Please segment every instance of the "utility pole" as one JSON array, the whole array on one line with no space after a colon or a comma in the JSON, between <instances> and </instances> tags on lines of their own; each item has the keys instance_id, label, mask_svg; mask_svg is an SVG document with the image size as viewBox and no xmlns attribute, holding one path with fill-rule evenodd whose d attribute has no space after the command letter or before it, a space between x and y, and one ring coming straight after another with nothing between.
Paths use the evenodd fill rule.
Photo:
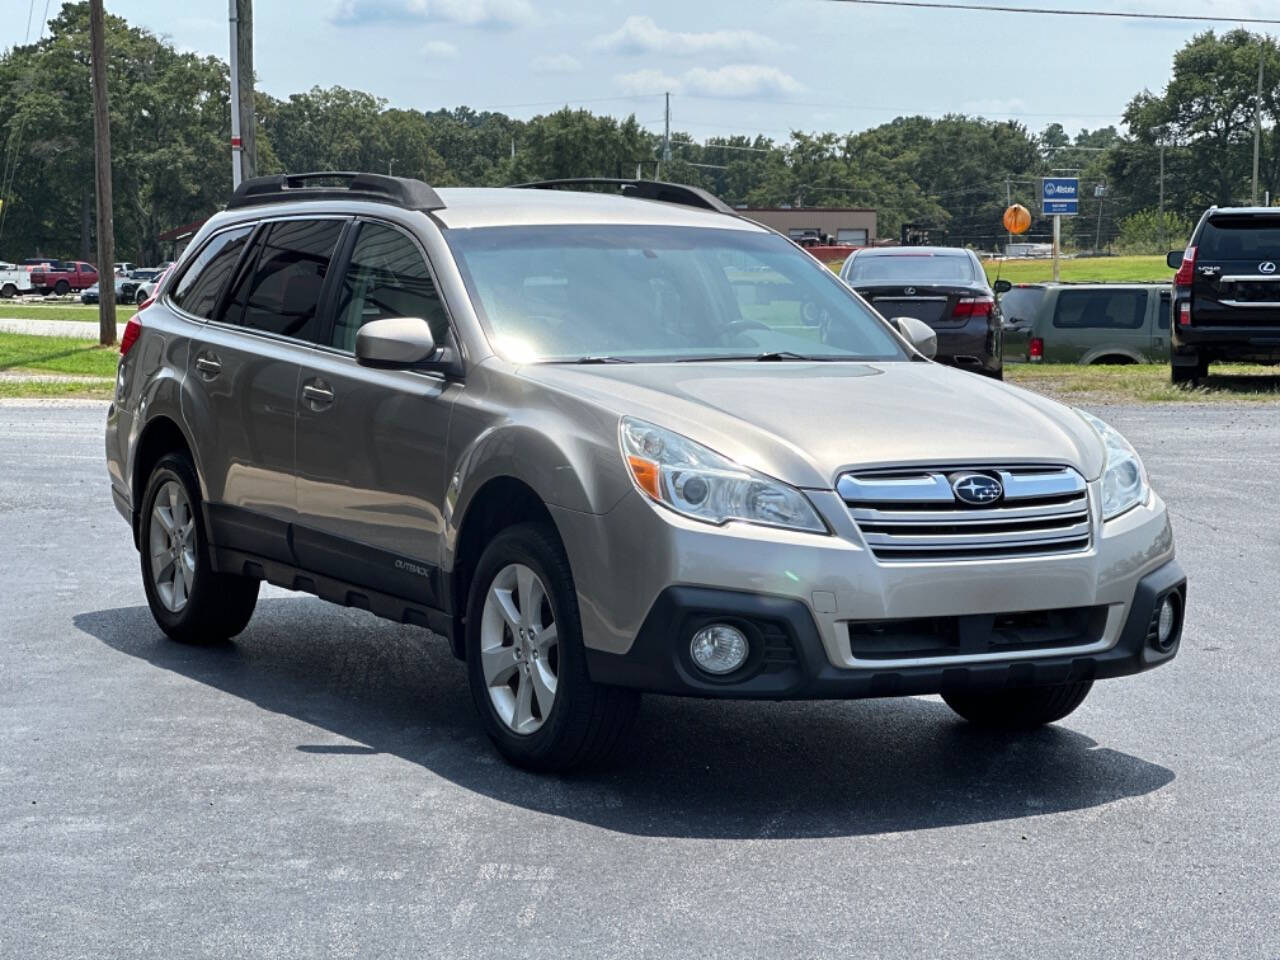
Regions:
<instances>
[{"instance_id":1,"label":"utility pole","mask_svg":"<svg viewBox=\"0 0 1280 960\"><path fill-rule=\"evenodd\" d=\"M1052 225L1053 229L1052 236L1052 268L1053 282L1056 283L1060 282L1060 236L1061 216L1055 213L1052 218Z\"/></svg>"},{"instance_id":2,"label":"utility pole","mask_svg":"<svg viewBox=\"0 0 1280 960\"><path fill-rule=\"evenodd\" d=\"M1259 160L1260 151L1261 124L1264 84L1264 68L1266 49L1266 39L1260 37L1259 62L1257 92L1255 114L1255 125L1253 151L1252 182L1252 205L1256 206L1258 202Z\"/></svg>"},{"instance_id":3,"label":"utility pole","mask_svg":"<svg viewBox=\"0 0 1280 960\"><path fill-rule=\"evenodd\" d=\"M230 52L229 60L230 74L230 100L233 188L238 188L243 178L243 156L240 115L239 48L239 38L237 0L229 0Z\"/></svg>"},{"instance_id":4,"label":"utility pole","mask_svg":"<svg viewBox=\"0 0 1280 960\"><path fill-rule=\"evenodd\" d=\"M1164 198L1164 188L1165 168L1164 159L1165 143L1162 135L1159 145L1159 190L1158 213L1158 237L1161 248L1167 248L1167 243L1165 235Z\"/></svg>"},{"instance_id":5,"label":"utility pole","mask_svg":"<svg viewBox=\"0 0 1280 960\"><path fill-rule=\"evenodd\" d=\"M1099 207L1094 252L1096 257L1100 247L1100 237L1103 212L1105 201L1106 186L1105 181L1095 187L1095 194L1099 201Z\"/></svg>"},{"instance_id":6,"label":"utility pole","mask_svg":"<svg viewBox=\"0 0 1280 960\"><path fill-rule=\"evenodd\" d=\"M671 162L670 139L670 92L665 93L665 117L663 147L663 152L662 156L663 162L668 164Z\"/></svg>"},{"instance_id":7,"label":"utility pole","mask_svg":"<svg viewBox=\"0 0 1280 960\"><path fill-rule=\"evenodd\" d=\"M235 21L238 35L237 52L237 69L239 128L242 140L241 153L241 176L246 179L256 177L256 113L254 95L253 24L252 0L233 0L236 8Z\"/></svg>"},{"instance_id":8,"label":"utility pole","mask_svg":"<svg viewBox=\"0 0 1280 960\"><path fill-rule=\"evenodd\" d=\"M1006 188L1006 210L1012 205L1010 180L1007 177L1005 182ZM1007 245L1012 243L1012 233L1010 230L1007 234ZM1006 256L1007 254L1007 247L1006 249Z\"/></svg>"},{"instance_id":9,"label":"utility pole","mask_svg":"<svg viewBox=\"0 0 1280 960\"><path fill-rule=\"evenodd\" d=\"M91 65L97 206L97 264L99 276L99 343L109 347L116 343L114 248L111 159L105 40L105 17L102 0L90 0Z\"/></svg>"}]
</instances>

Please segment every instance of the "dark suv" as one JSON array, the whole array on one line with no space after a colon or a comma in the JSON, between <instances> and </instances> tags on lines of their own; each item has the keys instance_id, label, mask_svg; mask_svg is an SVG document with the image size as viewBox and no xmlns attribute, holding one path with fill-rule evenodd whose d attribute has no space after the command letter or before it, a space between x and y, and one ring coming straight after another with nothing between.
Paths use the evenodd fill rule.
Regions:
<instances>
[{"instance_id":1,"label":"dark suv","mask_svg":"<svg viewBox=\"0 0 1280 960\"><path fill-rule=\"evenodd\" d=\"M1192 383L1206 376L1209 362L1222 361L1280 363L1280 208L1223 208L1211 207L1202 217L1185 252L1168 253L1168 265L1175 270L1172 327L1171 378L1174 383Z\"/></svg>"}]
</instances>

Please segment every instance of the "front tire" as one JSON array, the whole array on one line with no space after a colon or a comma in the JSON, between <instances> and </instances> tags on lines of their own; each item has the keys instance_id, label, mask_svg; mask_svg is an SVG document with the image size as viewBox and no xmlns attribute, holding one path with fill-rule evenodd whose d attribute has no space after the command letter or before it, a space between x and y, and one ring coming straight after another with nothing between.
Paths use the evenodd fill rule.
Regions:
<instances>
[{"instance_id":1,"label":"front tire","mask_svg":"<svg viewBox=\"0 0 1280 960\"><path fill-rule=\"evenodd\" d=\"M168 454L157 463L146 485L140 521L141 567L148 603L155 621L170 638L181 643L205 645L223 642L243 631L252 615L261 583L256 579L213 571L211 553L200 507L200 487L194 469L186 455Z\"/></svg>"},{"instance_id":2,"label":"front tire","mask_svg":"<svg viewBox=\"0 0 1280 960\"><path fill-rule=\"evenodd\" d=\"M1084 700L1092 688L1092 680L1063 684L987 691L943 693L942 698L956 713L974 725L990 729L1010 731L1027 730L1056 722L1073 712Z\"/></svg>"},{"instance_id":3,"label":"front tire","mask_svg":"<svg viewBox=\"0 0 1280 960\"><path fill-rule=\"evenodd\" d=\"M569 563L555 530L547 524L527 523L507 528L490 543L479 559L469 592L465 640L469 686L484 728L502 756L514 765L541 772L556 772L603 760L617 746L636 715L639 699L638 692L593 683L588 675L575 589Z\"/></svg>"},{"instance_id":4,"label":"front tire","mask_svg":"<svg viewBox=\"0 0 1280 960\"><path fill-rule=\"evenodd\" d=\"M6 283L0 290L0 298L7 299L13 299L17 294L17 286L11 283Z\"/></svg>"}]
</instances>

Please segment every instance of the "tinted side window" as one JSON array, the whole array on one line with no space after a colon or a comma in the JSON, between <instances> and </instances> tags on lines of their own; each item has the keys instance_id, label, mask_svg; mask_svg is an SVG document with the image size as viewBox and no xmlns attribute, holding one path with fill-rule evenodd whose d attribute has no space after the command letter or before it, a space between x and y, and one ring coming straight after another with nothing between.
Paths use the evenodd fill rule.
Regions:
<instances>
[{"instance_id":1,"label":"tinted side window","mask_svg":"<svg viewBox=\"0 0 1280 960\"><path fill-rule=\"evenodd\" d=\"M1171 309L1172 297L1170 292L1161 292L1159 296L1159 302L1157 318L1157 325L1160 330L1167 330L1170 328L1171 320Z\"/></svg>"},{"instance_id":2,"label":"tinted side window","mask_svg":"<svg viewBox=\"0 0 1280 960\"><path fill-rule=\"evenodd\" d=\"M354 352L357 331L364 323L394 317L417 317L427 321L438 344L445 344L448 334L447 317L425 261L415 244L398 230L377 223L363 223L340 289L330 345Z\"/></svg>"},{"instance_id":3,"label":"tinted side window","mask_svg":"<svg viewBox=\"0 0 1280 960\"><path fill-rule=\"evenodd\" d=\"M1053 325L1058 328L1121 329L1139 329L1143 326L1147 294L1144 289L1104 290L1073 290L1060 292L1054 314Z\"/></svg>"},{"instance_id":4,"label":"tinted side window","mask_svg":"<svg viewBox=\"0 0 1280 960\"><path fill-rule=\"evenodd\" d=\"M170 291L170 297L175 304L188 313L207 319L211 317L220 293L230 276L252 229L251 225L228 230L214 235L197 255Z\"/></svg>"},{"instance_id":5,"label":"tinted side window","mask_svg":"<svg viewBox=\"0 0 1280 960\"><path fill-rule=\"evenodd\" d=\"M252 268L243 273L224 317L224 321L303 340L317 340L319 331L317 310L324 279L344 223L340 220L279 221L270 225L264 239L258 243Z\"/></svg>"}]
</instances>

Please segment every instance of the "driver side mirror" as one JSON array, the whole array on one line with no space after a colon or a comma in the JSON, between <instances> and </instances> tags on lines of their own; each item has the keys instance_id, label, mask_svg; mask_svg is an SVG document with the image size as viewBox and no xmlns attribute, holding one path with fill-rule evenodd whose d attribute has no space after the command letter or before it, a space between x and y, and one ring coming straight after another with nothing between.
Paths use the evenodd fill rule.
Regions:
<instances>
[{"instance_id":1,"label":"driver side mirror","mask_svg":"<svg viewBox=\"0 0 1280 960\"><path fill-rule=\"evenodd\" d=\"M1013 285L1010 281L1003 279L997 279L993 285L993 291L997 294L1002 294L1011 290Z\"/></svg>"},{"instance_id":2,"label":"driver side mirror","mask_svg":"<svg viewBox=\"0 0 1280 960\"><path fill-rule=\"evenodd\" d=\"M431 359L438 351L430 328L426 321L420 318L387 318L369 322L360 327L356 333L355 356L358 363L365 366L382 368L401 369L413 367Z\"/></svg>"},{"instance_id":3,"label":"driver side mirror","mask_svg":"<svg viewBox=\"0 0 1280 960\"><path fill-rule=\"evenodd\" d=\"M932 328L917 318L903 316L894 318L889 321L895 328L916 350L929 359L934 359L937 353L937 334Z\"/></svg>"}]
</instances>

